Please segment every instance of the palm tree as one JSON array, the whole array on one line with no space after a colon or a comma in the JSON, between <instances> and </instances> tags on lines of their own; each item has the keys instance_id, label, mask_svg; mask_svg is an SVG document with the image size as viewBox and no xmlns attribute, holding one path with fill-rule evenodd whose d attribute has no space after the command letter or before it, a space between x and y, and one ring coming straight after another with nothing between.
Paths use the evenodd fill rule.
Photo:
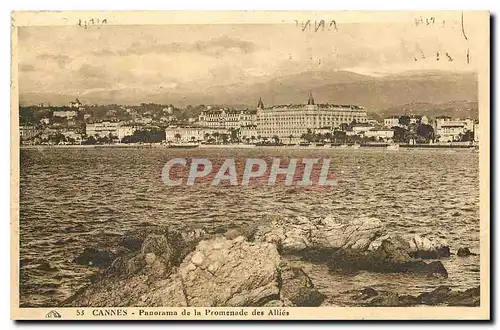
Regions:
<instances>
[{"instance_id":1,"label":"palm tree","mask_svg":"<svg viewBox=\"0 0 500 330\"><path fill-rule=\"evenodd\" d=\"M329 132L327 133L325 133L324 138L328 140L330 142L332 142L332 137L333 137L331 133Z\"/></svg>"}]
</instances>

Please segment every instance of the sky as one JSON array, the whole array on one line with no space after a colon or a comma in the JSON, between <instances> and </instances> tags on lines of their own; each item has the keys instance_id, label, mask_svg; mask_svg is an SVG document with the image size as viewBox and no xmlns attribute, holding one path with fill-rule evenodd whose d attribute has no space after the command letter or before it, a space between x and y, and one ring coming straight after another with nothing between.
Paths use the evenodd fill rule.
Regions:
<instances>
[{"instance_id":1,"label":"sky","mask_svg":"<svg viewBox=\"0 0 500 330\"><path fill-rule=\"evenodd\" d=\"M110 93L135 95L170 92L203 92L214 86L248 85L302 72L345 70L365 75L380 76L418 70L472 71L476 69L473 50L468 64L466 60L467 47L474 49L475 32L473 24L466 25L467 40L463 37L459 14L452 19L441 20L437 16L432 24L419 23L418 27L414 21L398 23L351 23L327 24L315 32L314 23L304 29L302 24L288 24L132 25L91 27L86 29L76 25L66 26L20 27L18 31L18 72L21 104L46 102L48 95L61 95L61 103L69 102L68 98L78 97L93 103L100 103L99 95ZM435 60L439 51L440 61Z\"/></svg>"}]
</instances>

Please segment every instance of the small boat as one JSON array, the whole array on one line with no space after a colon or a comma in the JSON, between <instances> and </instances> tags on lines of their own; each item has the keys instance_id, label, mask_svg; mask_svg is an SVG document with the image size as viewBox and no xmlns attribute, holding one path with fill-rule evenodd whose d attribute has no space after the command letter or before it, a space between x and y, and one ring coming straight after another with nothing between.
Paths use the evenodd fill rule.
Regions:
<instances>
[{"instance_id":1,"label":"small boat","mask_svg":"<svg viewBox=\"0 0 500 330\"><path fill-rule=\"evenodd\" d=\"M387 150L392 150L396 151L399 150L399 144L391 144L387 146Z\"/></svg>"},{"instance_id":2,"label":"small boat","mask_svg":"<svg viewBox=\"0 0 500 330\"><path fill-rule=\"evenodd\" d=\"M187 149L198 148L200 144L192 142L188 142L186 143L171 143L166 146L169 148L180 148Z\"/></svg>"}]
</instances>

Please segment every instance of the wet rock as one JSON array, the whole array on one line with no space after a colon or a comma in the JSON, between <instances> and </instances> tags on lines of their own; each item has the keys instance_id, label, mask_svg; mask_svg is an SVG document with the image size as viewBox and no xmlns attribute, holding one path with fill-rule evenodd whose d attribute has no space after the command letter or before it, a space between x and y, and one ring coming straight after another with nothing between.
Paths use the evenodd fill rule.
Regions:
<instances>
[{"instance_id":1,"label":"wet rock","mask_svg":"<svg viewBox=\"0 0 500 330\"><path fill-rule=\"evenodd\" d=\"M39 270L49 272L54 272L58 270L57 267L52 267L50 263L48 262L44 262L37 266L38 271Z\"/></svg>"},{"instance_id":2,"label":"wet rock","mask_svg":"<svg viewBox=\"0 0 500 330\"><path fill-rule=\"evenodd\" d=\"M77 257L72 261L78 264L99 267L104 268L110 265L114 258L112 254L106 251L100 251L94 248L85 248L83 252Z\"/></svg>"},{"instance_id":3,"label":"wet rock","mask_svg":"<svg viewBox=\"0 0 500 330\"><path fill-rule=\"evenodd\" d=\"M382 273L409 273L417 275L447 277L447 272L442 263L438 261L427 263L421 260L414 260L396 248L391 242L387 241L382 244L376 251L370 251L362 252L348 249L348 250L341 249L332 254L330 259L326 265L332 270L340 270L354 273L361 270Z\"/></svg>"},{"instance_id":4,"label":"wet rock","mask_svg":"<svg viewBox=\"0 0 500 330\"><path fill-rule=\"evenodd\" d=\"M300 268L290 266L283 261L280 265L280 276L281 282L280 295L282 299L286 299L296 306L312 307L319 306L326 298L326 296L315 289L312 281L308 275Z\"/></svg>"},{"instance_id":5,"label":"wet rock","mask_svg":"<svg viewBox=\"0 0 500 330\"><path fill-rule=\"evenodd\" d=\"M359 297L359 299L364 300L374 297L378 295L378 292L374 289L370 287L368 287L366 288L365 289L364 288Z\"/></svg>"},{"instance_id":6,"label":"wet rock","mask_svg":"<svg viewBox=\"0 0 500 330\"><path fill-rule=\"evenodd\" d=\"M276 244L281 252L285 254L300 254L306 251L311 252L311 249L329 251L342 248L345 249L366 250L373 241L385 233L385 228L380 220L366 217L362 218L340 220L336 219L332 216L328 216L322 219L310 219L300 216L290 218L286 218L279 216L270 216L270 218L265 220L257 230L254 239L257 241L262 241Z\"/></svg>"},{"instance_id":7,"label":"wet rock","mask_svg":"<svg viewBox=\"0 0 500 330\"><path fill-rule=\"evenodd\" d=\"M474 288L463 291L452 291L448 286L440 286L429 292L424 292L417 296L409 295L401 295L397 293L384 291L380 292L372 299L365 302L363 302L360 296L360 303L366 306L389 307L404 307L422 305L434 306L438 305L449 306L479 306L480 302L480 291L479 287Z\"/></svg>"},{"instance_id":8,"label":"wet rock","mask_svg":"<svg viewBox=\"0 0 500 330\"><path fill-rule=\"evenodd\" d=\"M408 241L410 246L410 254L413 258L432 259L436 259L450 256L450 249L446 241L436 238L431 239L427 237L422 237L416 234L410 237Z\"/></svg>"},{"instance_id":9,"label":"wet rock","mask_svg":"<svg viewBox=\"0 0 500 330\"><path fill-rule=\"evenodd\" d=\"M478 255L476 254L471 252L469 248L465 247L465 248L462 247L458 249L457 254L458 257L465 257L469 256Z\"/></svg>"},{"instance_id":10,"label":"wet rock","mask_svg":"<svg viewBox=\"0 0 500 330\"><path fill-rule=\"evenodd\" d=\"M434 305L443 304L448 298L450 296L451 290L449 287L445 286L439 286L439 287L430 292L426 292L421 294L419 297L422 303L422 304L429 305Z\"/></svg>"},{"instance_id":11,"label":"wet rock","mask_svg":"<svg viewBox=\"0 0 500 330\"><path fill-rule=\"evenodd\" d=\"M219 227L215 229L214 232L216 234L220 234L224 233L228 231L228 229L223 227Z\"/></svg>"},{"instance_id":12,"label":"wet rock","mask_svg":"<svg viewBox=\"0 0 500 330\"><path fill-rule=\"evenodd\" d=\"M369 301L368 306L385 307L389 307L400 306L400 302L398 293L387 292L385 293L381 293L376 296L376 297Z\"/></svg>"},{"instance_id":13,"label":"wet rock","mask_svg":"<svg viewBox=\"0 0 500 330\"><path fill-rule=\"evenodd\" d=\"M428 263L424 263L426 262L419 260L421 261L414 261L409 263L408 268L408 273L413 273L419 275L438 277L442 277L446 278L448 277L448 273L446 269L443 264L439 261L435 261Z\"/></svg>"},{"instance_id":14,"label":"wet rock","mask_svg":"<svg viewBox=\"0 0 500 330\"><path fill-rule=\"evenodd\" d=\"M464 291L452 292L448 297L447 305L451 306L467 306L474 307L480 305L480 286L468 289Z\"/></svg>"},{"instance_id":15,"label":"wet rock","mask_svg":"<svg viewBox=\"0 0 500 330\"><path fill-rule=\"evenodd\" d=\"M124 237L121 242L120 244L124 247L131 251L138 251L141 249L143 241L144 240L138 237Z\"/></svg>"}]
</instances>

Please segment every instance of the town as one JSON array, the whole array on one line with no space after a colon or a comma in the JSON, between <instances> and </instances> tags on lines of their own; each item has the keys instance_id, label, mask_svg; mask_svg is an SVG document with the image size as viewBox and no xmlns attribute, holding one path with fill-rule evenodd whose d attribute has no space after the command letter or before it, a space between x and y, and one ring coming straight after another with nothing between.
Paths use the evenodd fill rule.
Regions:
<instances>
[{"instance_id":1,"label":"town","mask_svg":"<svg viewBox=\"0 0 500 330\"><path fill-rule=\"evenodd\" d=\"M293 104L265 106L263 100L259 99L254 108L237 109L214 105L187 106L179 109L173 105L151 104L143 104L136 106L112 105L85 105L77 99L66 106L50 106L42 104L20 107L20 139L22 145L106 145L163 144L182 147L205 145L227 145L290 146L294 145L303 146L315 145L322 146L328 144L340 146L371 146L397 144L439 146L477 146L479 139L479 124L477 120L469 118L454 118L447 116L430 117L409 112L374 120L364 107L355 105L316 103L311 92L305 104Z\"/></svg>"}]
</instances>

